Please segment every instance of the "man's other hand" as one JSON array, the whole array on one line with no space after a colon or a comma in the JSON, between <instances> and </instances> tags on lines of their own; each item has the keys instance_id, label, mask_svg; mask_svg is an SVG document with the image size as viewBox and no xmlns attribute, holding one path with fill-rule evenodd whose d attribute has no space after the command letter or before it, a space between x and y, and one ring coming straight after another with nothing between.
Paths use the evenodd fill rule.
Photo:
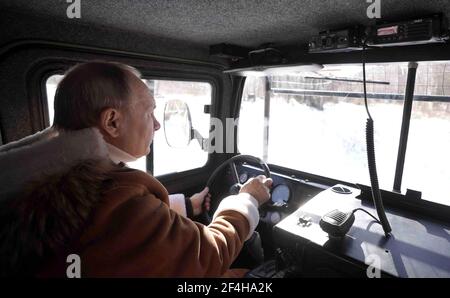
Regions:
<instances>
[{"instance_id":1,"label":"man's other hand","mask_svg":"<svg viewBox=\"0 0 450 298\"><path fill-rule=\"evenodd\" d=\"M249 179L243 186L240 191L240 192L244 192L249 194L253 196L259 203L259 205L261 205L266 202L270 199L270 189L272 185L273 182L271 178L267 178L263 175L262 175L257 176L257 177Z\"/></svg>"},{"instance_id":2,"label":"man's other hand","mask_svg":"<svg viewBox=\"0 0 450 298\"><path fill-rule=\"evenodd\" d=\"M194 216L197 216L203 212L203 203L205 200L205 207L206 211L209 211L210 207L211 196L209 193L209 189L210 188L206 187L200 192L195 194L190 197L191 202Z\"/></svg>"}]
</instances>

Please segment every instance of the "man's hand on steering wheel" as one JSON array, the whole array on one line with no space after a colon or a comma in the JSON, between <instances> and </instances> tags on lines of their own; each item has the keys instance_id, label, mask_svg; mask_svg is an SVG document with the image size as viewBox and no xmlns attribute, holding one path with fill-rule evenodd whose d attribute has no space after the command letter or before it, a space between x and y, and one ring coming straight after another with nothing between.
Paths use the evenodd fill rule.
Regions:
<instances>
[{"instance_id":1,"label":"man's hand on steering wheel","mask_svg":"<svg viewBox=\"0 0 450 298\"><path fill-rule=\"evenodd\" d=\"M270 189L273 182L271 178L267 178L263 174L258 176L250 179L241 187L240 193L248 193L257 200L260 206L266 202L270 199Z\"/></svg>"},{"instance_id":2,"label":"man's hand on steering wheel","mask_svg":"<svg viewBox=\"0 0 450 298\"><path fill-rule=\"evenodd\" d=\"M249 155L236 155L227 160L214 170L207 181L206 186L210 188L218 175L225 167L230 166L232 173L232 177L235 184L230 190L230 194L236 194L240 192L248 193L254 197L260 205L268 201L270 197L269 190L272 184L272 180L270 178L270 170L267 164L259 158ZM236 162L246 162L259 165L264 174L250 180L242 186L240 183L236 165ZM199 221L204 224L208 225L211 221L211 214L214 210L207 211L207 208L203 208L204 211L200 215Z\"/></svg>"},{"instance_id":3,"label":"man's hand on steering wheel","mask_svg":"<svg viewBox=\"0 0 450 298\"><path fill-rule=\"evenodd\" d=\"M193 213L194 217L199 215L204 211L208 212L210 209L211 196L209 193L209 188L205 187L202 191L191 196L190 199L192 205Z\"/></svg>"}]
</instances>

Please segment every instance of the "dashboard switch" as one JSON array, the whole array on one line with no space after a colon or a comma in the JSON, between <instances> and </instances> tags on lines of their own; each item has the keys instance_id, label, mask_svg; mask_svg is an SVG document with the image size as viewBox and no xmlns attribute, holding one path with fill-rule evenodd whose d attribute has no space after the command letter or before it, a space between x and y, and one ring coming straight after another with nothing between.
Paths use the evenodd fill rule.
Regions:
<instances>
[{"instance_id":1,"label":"dashboard switch","mask_svg":"<svg viewBox=\"0 0 450 298\"><path fill-rule=\"evenodd\" d=\"M305 215L301 215L298 220L298 225L300 225L304 227L307 227L311 225L311 217Z\"/></svg>"}]
</instances>

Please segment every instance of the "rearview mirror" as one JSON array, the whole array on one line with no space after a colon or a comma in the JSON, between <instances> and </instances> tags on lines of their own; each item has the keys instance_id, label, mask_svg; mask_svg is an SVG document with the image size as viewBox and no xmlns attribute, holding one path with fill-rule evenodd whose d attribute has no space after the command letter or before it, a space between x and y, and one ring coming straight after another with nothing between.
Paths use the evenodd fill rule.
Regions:
<instances>
[{"instance_id":1,"label":"rearview mirror","mask_svg":"<svg viewBox=\"0 0 450 298\"><path fill-rule=\"evenodd\" d=\"M187 146L190 142L192 138L192 125L190 113L189 108L186 103L180 100L170 100L165 104L164 115L164 131L167 144L171 147L178 148L182 148Z\"/></svg>"}]
</instances>

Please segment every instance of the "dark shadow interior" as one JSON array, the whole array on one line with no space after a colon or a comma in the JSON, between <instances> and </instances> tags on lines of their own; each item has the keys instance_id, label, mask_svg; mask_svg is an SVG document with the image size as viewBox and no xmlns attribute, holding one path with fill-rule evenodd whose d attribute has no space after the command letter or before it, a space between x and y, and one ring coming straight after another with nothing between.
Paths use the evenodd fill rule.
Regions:
<instances>
[{"instance_id":1,"label":"dark shadow interior","mask_svg":"<svg viewBox=\"0 0 450 298\"><path fill-rule=\"evenodd\" d=\"M76 63L92 60L107 60L123 62L139 69L145 78L159 80L170 79L207 82L213 87L209 116L222 120L239 117L246 78L225 72L236 68L298 65L302 64L341 65L350 64L361 65L362 51L308 53L308 44L312 37L325 30L339 29L357 25L372 26L379 22L409 20L438 13L450 18L450 2L438 0L381 1L381 20L367 18L366 11L369 4L360 0L333 1L291 0L263 1L144 1L85 1L81 0L81 18L69 19L66 14L68 3L64 1L0 0L0 144L6 144L37 132L50 125L45 82L51 75L63 73ZM410 277L450 277L450 206L422 200L415 200L386 188L382 193L394 235L385 243L381 229L362 215L358 215L350 238L341 243L322 243L308 233L294 232L288 228L273 228L278 223L299 210L319 194L336 184L357 188L356 181L349 181L269 163L275 185L286 184L292 192L289 206L281 210L265 206L261 211L261 219L257 230L261 238L264 257L263 262L255 261L254 248L247 248L233 266L254 268L264 263L253 275L261 277L366 276L367 256L373 253L390 251L382 255L383 276ZM450 61L450 43L446 42L367 49L365 53L365 63L392 63L416 61ZM181 192L189 195L201 190L213 171L236 153L235 149L232 153L209 153L206 164L202 167L162 175L158 177L171 193ZM227 194L233 182L233 170L227 168L217 177L212 190L214 207ZM237 46L231 54L211 55L211 45L225 44ZM262 172L251 163L237 165L238 174L244 173L250 177ZM347 206L361 206L376 212L371 199L354 197ZM264 56L256 62L247 52L276 48L276 56ZM147 170L153 169L153 154L147 158ZM317 213L312 220L317 225L322 214Z\"/></svg>"}]
</instances>

